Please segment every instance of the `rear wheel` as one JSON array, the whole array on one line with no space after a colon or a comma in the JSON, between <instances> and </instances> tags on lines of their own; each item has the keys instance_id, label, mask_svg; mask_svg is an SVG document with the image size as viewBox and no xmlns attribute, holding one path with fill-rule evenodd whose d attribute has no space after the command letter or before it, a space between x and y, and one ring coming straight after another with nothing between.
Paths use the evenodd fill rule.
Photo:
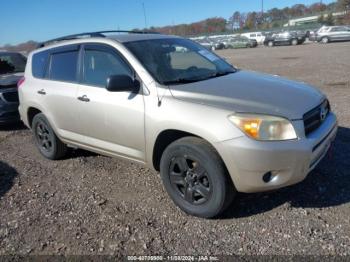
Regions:
<instances>
[{"instance_id":1,"label":"rear wheel","mask_svg":"<svg viewBox=\"0 0 350 262\"><path fill-rule=\"evenodd\" d=\"M291 42L291 46L292 45L294 46L298 44L298 40L297 39L293 39Z\"/></svg>"},{"instance_id":2,"label":"rear wheel","mask_svg":"<svg viewBox=\"0 0 350 262\"><path fill-rule=\"evenodd\" d=\"M273 41L269 41L268 44L269 47L273 47L274 46L274 42Z\"/></svg>"},{"instance_id":3,"label":"rear wheel","mask_svg":"<svg viewBox=\"0 0 350 262\"><path fill-rule=\"evenodd\" d=\"M165 188L172 199L182 210L189 214L200 217L209 218L217 216L227 208L232 201L236 191L221 159L213 147L204 140L194 137L185 137L174 142L167 147L161 158L160 171Z\"/></svg>"},{"instance_id":4,"label":"rear wheel","mask_svg":"<svg viewBox=\"0 0 350 262\"><path fill-rule=\"evenodd\" d=\"M40 113L33 118L32 129L35 139L36 144L41 154L46 158L54 160L62 158L66 154L67 150L67 146L62 142L59 139L54 132L44 114Z\"/></svg>"}]
</instances>

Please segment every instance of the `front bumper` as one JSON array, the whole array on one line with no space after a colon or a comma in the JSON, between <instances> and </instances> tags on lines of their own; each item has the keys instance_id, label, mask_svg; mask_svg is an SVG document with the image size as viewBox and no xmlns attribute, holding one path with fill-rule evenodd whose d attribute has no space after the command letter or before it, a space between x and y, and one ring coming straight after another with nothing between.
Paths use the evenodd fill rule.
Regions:
<instances>
[{"instance_id":1,"label":"front bumper","mask_svg":"<svg viewBox=\"0 0 350 262\"><path fill-rule=\"evenodd\" d=\"M312 169L314 169L326 154L332 142L335 138L337 130L337 123L336 116L331 112L320 127L306 137L302 137L297 140L285 141L257 141L245 136L238 138L222 142L216 144L217 150L222 157L230 174L236 188L240 192L258 192L271 190L291 185L302 181ZM270 172L271 175L268 183L263 180L264 175ZM302 123L298 123L299 127L304 125Z\"/></svg>"},{"instance_id":2,"label":"front bumper","mask_svg":"<svg viewBox=\"0 0 350 262\"><path fill-rule=\"evenodd\" d=\"M18 110L19 104L18 102L8 102L4 99L3 98L1 92L0 94L0 122L1 124L5 123L16 122L20 121L20 118Z\"/></svg>"}]
</instances>

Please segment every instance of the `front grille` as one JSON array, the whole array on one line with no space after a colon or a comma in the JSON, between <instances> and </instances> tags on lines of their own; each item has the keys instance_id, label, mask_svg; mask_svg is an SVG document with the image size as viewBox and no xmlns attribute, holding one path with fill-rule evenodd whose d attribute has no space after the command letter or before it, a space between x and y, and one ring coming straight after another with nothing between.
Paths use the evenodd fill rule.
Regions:
<instances>
[{"instance_id":1,"label":"front grille","mask_svg":"<svg viewBox=\"0 0 350 262\"><path fill-rule=\"evenodd\" d=\"M330 111L330 105L327 99L324 102L315 108L304 114L303 119L305 131L306 136L318 128L322 123L328 115Z\"/></svg>"},{"instance_id":2,"label":"front grille","mask_svg":"<svg viewBox=\"0 0 350 262\"><path fill-rule=\"evenodd\" d=\"M17 91L13 91L11 92L7 92L3 93L3 98L8 102L19 102L18 93Z\"/></svg>"}]
</instances>

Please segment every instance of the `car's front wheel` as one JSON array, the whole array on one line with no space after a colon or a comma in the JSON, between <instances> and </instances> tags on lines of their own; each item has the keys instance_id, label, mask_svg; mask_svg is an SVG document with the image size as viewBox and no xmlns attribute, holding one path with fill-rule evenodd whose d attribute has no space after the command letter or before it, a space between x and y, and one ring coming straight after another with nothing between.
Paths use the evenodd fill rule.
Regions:
<instances>
[{"instance_id":1,"label":"car's front wheel","mask_svg":"<svg viewBox=\"0 0 350 262\"><path fill-rule=\"evenodd\" d=\"M298 44L298 40L297 39L293 39L291 42L291 46L292 45L294 46Z\"/></svg>"},{"instance_id":2,"label":"car's front wheel","mask_svg":"<svg viewBox=\"0 0 350 262\"><path fill-rule=\"evenodd\" d=\"M172 200L184 211L189 214L200 217L209 218L215 217L225 210L232 201L236 191L228 174L224 164L217 152L210 144L200 138L192 137L185 137L174 142L167 147L162 156L160 166L160 172L165 187Z\"/></svg>"},{"instance_id":3,"label":"car's front wheel","mask_svg":"<svg viewBox=\"0 0 350 262\"><path fill-rule=\"evenodd\" d=\"M321 40L322 43L325 44L329 43L329 38L327 37L323 37Z\"/></svg>"},{"instance_id":4,"label":"car's front wheel","mask_svg":"<svg viewBox=\"0 0 350 262\"><path fill-rule=\"evenodd\" d=\"M268 47L273 47L274 46L274 42L273 41L269 41L268 43Z\"/></svg>"},{"instance_id":5,"label":"car's front wheel","mask_svg":"<svg viewBox=\"0 0 350 262\"><path fill-rule=\"evenodd\" d=\"M54 160L62 158L66 154L67 150L67 146L61 141L59 139L54 132L46 117L42 113L38 113L33 119L32 126L32 131L33 131L36 144L41 154L45 157L49 159Z\"/></svg>"}]
</instances>

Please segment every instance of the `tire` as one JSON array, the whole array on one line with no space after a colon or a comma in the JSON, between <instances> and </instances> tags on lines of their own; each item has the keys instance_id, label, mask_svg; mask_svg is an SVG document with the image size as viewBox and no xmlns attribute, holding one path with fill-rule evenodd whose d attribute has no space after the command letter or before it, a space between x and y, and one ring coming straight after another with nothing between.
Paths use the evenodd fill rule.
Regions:
<instances>
[{"instance_id":1,"label":"tire","mask_svg":"<svg viewBox=\"0 0 350 262\"><path fill-rule=\"evenodd\" d=\"M291 45L296 46L298 44L298 40L297 39L293 39L291 42Z\"/></svg>"},{"instance_id":2,"label":"tire","mask_svg":"<svg viewBox=\"0 0 350 262\"><path fill-rule=\"evenodd\" d=\"M272 41L268 41L268 45L267 43L268 47L273 47L274 46L274 42Z\"/></svg>"},{"instance_id":3,"label":"tire","mask_svg":"<svg viewBox=\"0 0 350 262\"><path fill-rule=\"evenodd\" d=\"M45 157L49 159L54 160L60 159L65 156L67 150L67 146L62 142L59 139L54 132L48 121L43 113L38 113L33 119L32 125L32 129L34 136L36 145L38 148L40 153Z\"/></svg>"},{"instance_id":4,"label":"tire","mask_svg":"<svg viewBox=\"0 0 350 262\"><path fill-rule=\"evenodd\" d=\"M321 39L321 43L325 44L329 43L329 38L328 37L324 37Z\"/></svg>"},{"instance_id":5,"label":"tire","mask_svg":"<svg viewBox=\"0 0 350 262\"><path fill-rule=\"evenodd\" d=\"M210 144L200 138L192 137L184 137L170 144L165 150L161 158L160 171L164 186L174 203L185 212L191 215L206 218L212 218L217 216L225 210L231 203L236 193L235 189L224 164L217 152Z\"/></svg>"}]
</instances>

